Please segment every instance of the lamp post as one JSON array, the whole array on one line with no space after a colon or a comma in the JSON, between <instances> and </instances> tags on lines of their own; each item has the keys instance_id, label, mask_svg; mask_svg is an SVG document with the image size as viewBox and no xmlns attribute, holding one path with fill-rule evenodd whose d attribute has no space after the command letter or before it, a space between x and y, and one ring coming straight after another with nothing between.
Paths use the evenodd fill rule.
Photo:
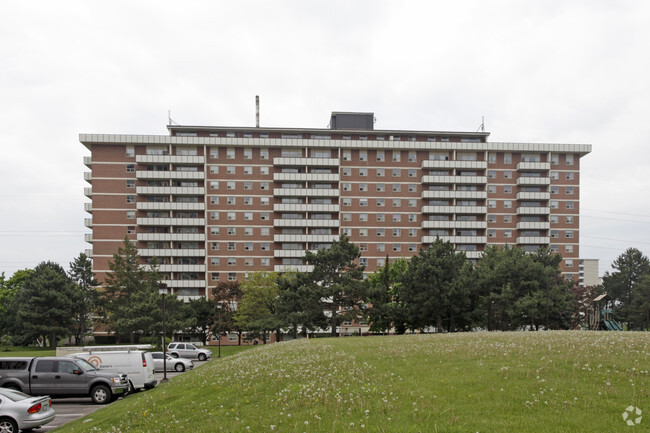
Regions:
<instances>
[{"instance_id":1,"label":"lamp post","mask_svg":"<svg viewBox=\"0 0 650 433\"><path fill-rule=\"evenodd\" d=\"M166 382L168 381L166 373L166 355L167 357L166 348L166 306L165 297L168 293L168 289L166 284L161 283L159 287L159 294L162 295L162 334L163 339L162 343L163 353L163 372L164 376L161 382Z\"/></svg>"},{"instance_id":2,"label":"lamp post","mask_svg":"<svg viewBox=\"0 0 650 433\"><path fill-rule=\"evenodd\" d=\"M218 358L221 358L221 311L222 307L221 303L217 303L218 317Z\"/></svg>"}]
</instances>

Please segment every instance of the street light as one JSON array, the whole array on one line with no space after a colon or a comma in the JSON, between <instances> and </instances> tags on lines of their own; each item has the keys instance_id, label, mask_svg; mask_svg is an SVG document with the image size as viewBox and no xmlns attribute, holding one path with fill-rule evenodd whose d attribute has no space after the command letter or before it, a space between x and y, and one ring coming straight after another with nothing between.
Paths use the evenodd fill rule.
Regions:
<instances>
[{"instance_id":1,"label":"street light","mask_svg":"<svg viewBox=\"0 0 650 433\"><path fill-rule=\"evenodd\" d=\"M161 283L159 287L159 294L162 295L162 334L163 339L162 343L163 355L163 372L164 376L160 383L168 381L166 373L166 355L167 357L166 348L166 306L165 297L168 293L168 289L166 284Z\"/></svg>"},{"instance_id":2,"label":"street light","mask_svg":"<svg viewBox=\"0 0 650 433\"><path fill-rule=\"evenodd\" d=\"M222 357L221 356L221 311L222 307L221 303L217 303L218 317L218 358Z\"/></svg>"}]
</instances>

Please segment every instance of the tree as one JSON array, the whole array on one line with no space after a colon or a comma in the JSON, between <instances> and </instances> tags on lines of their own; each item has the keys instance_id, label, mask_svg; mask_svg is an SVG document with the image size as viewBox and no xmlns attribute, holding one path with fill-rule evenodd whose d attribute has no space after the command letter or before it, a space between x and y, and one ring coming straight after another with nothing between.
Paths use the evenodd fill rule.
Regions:
<instances>
[{"instance_id":1,"label":"tree","mask_svg":"<svg viewBox=\"0 0 650 433\"><path fill-rule=\"evenodd\" d=\"M216 322L215 317L215 302L201 297L202 298L190 300L188 307L189 315L196 325L194 326L192 330L194 334L198 335L204 345L206 345L208 340L210 331Z\"/></svg>"},{"instance_id":2,"label":"tree","mask_svg":"<svg viewBox=\"0 0 650 433\"><path fill-rule=\"evenodd\" d=\"M75 340L75 344L78 345L83 337L87 335L92 325L91 315L93 314L97 303L98 295L96 288L100 283L95 279L95 275L92 271L92 262L90 258L83 253L80 254L70 265L69 277L75 283L75 288L78 293L77 297L78 301L74 306L73 317L72 334Z\"/></svg>"},{"instance_id":3,"label":"tree","mask_svg":"<svg viewBox=\"0 0 650 433\"><path fill-rule=\"evenodd\" d=\"M357 246L349 241L347 236L341 235L339 240L335 241L329 249L321 249L314 253L307 251L305 255L306 262L313 266L313 271L309 274L311 278L311 288L320 295L325 310L329 310L331 314L330 318L331 336L337 336L337 327L345 320L361 320L365 297L366 285L363 279L364 266L360 266L357 262L361 255Z\"/></svg>"},{"instance_id":4,"label":"tree","mask_svg":"<svg viewBox=\"0 0 650 433\"><path fill-rule=\"evenodd\" d=\"M280 331L282 324L278 319L277 314L277 305L280 292L277 282L278 275L273 272L255 272L250 274L247 280L243 283L241 288L243 295L234 317L236 323L239 327L247 332L249 338L261 338L265 344L267 332L277 332L278 337L276 341L280 341Z\"/></svg>"},{"instance_id":5,"label":"tree","mask_svg":"<svg viewBox=\"0 0 650 433\"><path fill-rule=\"evenodd\" d=\"M17 335L20 333L22 328L14 315L7 314L8 312L17 310L16 296L24 284L24 282L33 270L26 269L17 271L7 280L3 271L0 275L0 328L2 332Z\"/></svg>"},{"instance_id":6,"label":"tree","mask_svg":"<svg viewBox=\"0 0 650 433\"><path fill-rule=\"evenodd\" d=\"M645 331L650 330L650 274L644 274L634 286L630 307L628 311L628 316L630 324L633 329L641 330Z\"/></svg>"},{"instance_id":7,"label":"tree","mask_svg":"<svg viewBox=\"0 0 650 433\"><path fill-rule=\"evenodd\" d=\"M607 271L603 277L603 285L607 294L616 301L616 319L628 324L628 329L637 329L640 324L633 322L640 317L632 312L633 307L632 304L636 286L644 276L650 274L650 260L639 250L635 248L628 248L625 252L618 256L612 264L612 268L617 271L610 273ZM642 296L637 295L636 298L641 300Z\"/></svg>"},{"instance_id":8,"label":"tree","mask_svg":"<svg viewBox=\"0 0 650 433\"><path fill-rule=\"evenodd\" d=\"M36 267L32 273L28 276L16 297L17 303L16 315L21 324L23 337L32 341L42 335L48 338L50 348L56 348L58 339L69 335L75 304L79 302L78 293L74 288L74 284L60 265L52 262L43 262Z\"/></svg>"},{"instance_id":9,"label":"tree","mask_svg":"<svg viewBox=\"0 0 650 433\"><path fill-rule=\"evenodd\" d=\"M318 329L323 329L327 327L328 320L324 313L320 292L314 289L311 277L308 273L300 272L288 272L279 277L277 283L280 291L280 295L277 305L277 313L279 321L289 328L293 339L297 338L299 330L304 335L311 331Z\"/></svg>"},{"instance_id":10,"label":"tree","mask_svg":"<svg viewBox=\"0 0 650 433\"><path fill-rule=\"evenodd\" d=\"M387 255L385 265L372 274L368 278L368 289L367 300L370 306L367 312L370 332L387 332L394 326L396 334L403 334L406 330L406 312L403 305L400 301L399 293L402 285L401 281L408 267L408 263L405 258L399 258L390 263Z\"/></svg>"},{"instance_id":11,"label":"tree","mask_svg":"<svg viewBox=\"0 0 650 433\"><path fill-rule=\"evenodd\" d=\"M158 320L160 308L160 297L158 293L158 288L160 284L160 279L155 262L149 270L140 264L135 243L124 237L124 244L113 256L113 260L108 263L110 271L107 273L104 290L101 295L101 305L106 315L105 320L111 330L121 339L128 338L131 343L135 342L139 335L155 333L161 326ZM167 302L173 303L168 297Z\"/></svg>"},{"instance_id":12,"label":"tree","mask_svg":"<svg viewBox=\"0 0 650 433\"><path fill-rule=\"evenodd\" d=\"M238 345L242 345L242 335L243 331L235 322L234 317L239 303L242 297L242 291L239 281L220 281L212 290L212 295L214 310L214 315L217 319L213 324L211 330L214 335L219 335L220 339L222 332L236 332L238 335ZM221 307L219 312L217 307Z\"/></svg>"},{"instance_id":13,"label":"tree","mask_svg":"<svg viewBox=\"0 0 650 433\"><path fill-rule=\"evenodd\" d=\"M445 330L454 331L458 328L458 319L469 314L468 309L462 307L468 297L464 292L466 266L471 266L462 252L456 252L452 243L437 239L425 250L421 250L419 254L411 258L409 265L402 278L399 299L406 311L406 323L409 328L420 329L435 327L438 332Z\"/></svg>"}]
</instances>

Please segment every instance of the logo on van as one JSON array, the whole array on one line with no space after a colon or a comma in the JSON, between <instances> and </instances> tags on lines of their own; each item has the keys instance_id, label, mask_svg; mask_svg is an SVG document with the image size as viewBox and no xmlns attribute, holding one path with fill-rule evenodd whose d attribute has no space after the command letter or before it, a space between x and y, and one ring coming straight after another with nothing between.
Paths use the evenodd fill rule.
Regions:
<instances>
[{"instance_id":1,"label":"logo on van","mask_svg":"<svg viewBox=\"0 0 650 433\"><path fill-rule=\"evenodd\" d=\"M102 363L102 361L100 357L96 356L92 356L88 358L88 362L94 366L94 367L99 368Z\"/></svg>"}]
</instances>

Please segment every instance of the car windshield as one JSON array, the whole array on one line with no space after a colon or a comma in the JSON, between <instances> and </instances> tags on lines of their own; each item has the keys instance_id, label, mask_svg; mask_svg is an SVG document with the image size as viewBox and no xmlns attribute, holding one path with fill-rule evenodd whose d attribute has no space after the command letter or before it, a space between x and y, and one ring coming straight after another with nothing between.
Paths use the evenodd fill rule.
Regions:
<instances>
[{"instance_id":1,"label":"car windshield","mask_svg":"<svg viewBox=\"0 0 650 433\"><path fill-rule=\"evenodd\" d=\"M80 368L81 367L83 370L88 371L94 371L98 369L85 360L80 358L77 358L76 361Z\"/></svg>"},{"instance_id":2,"label":"car windshield","mask_svg":"<svg viewBox=\"0 0 650 433\"><path fill-rule=\"evenodd\" d=\"M28 398L32 397L28 395L19 391L6 389L3 389L1 395L12 401L17 402Z\"/></svg>"}]
</instances>

